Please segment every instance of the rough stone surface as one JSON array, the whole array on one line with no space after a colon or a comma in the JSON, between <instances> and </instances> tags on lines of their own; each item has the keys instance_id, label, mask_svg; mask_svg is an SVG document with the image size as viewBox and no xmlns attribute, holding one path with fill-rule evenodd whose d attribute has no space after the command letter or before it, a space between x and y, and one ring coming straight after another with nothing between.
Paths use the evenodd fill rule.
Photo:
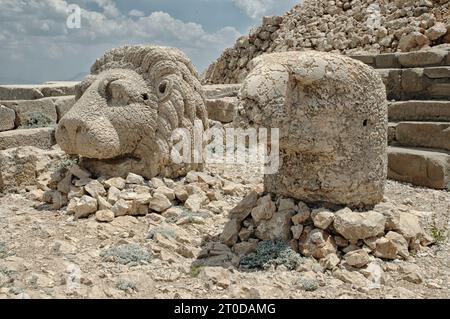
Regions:
<instances>
[{"instance_id":1,"label":"rough stone surface","mask_svg":"<svg viewBox=\"0 0 450 319\"><path fill-rule=\"evenodd\" d=\"M283 211L274 213L270 219L266 220L260 220L259 224L255 232L256 237L262 240L272 240L281 239L287 241L292 238L291 228L291 218L294 212L287 211Z\"/></svg>"},{"instance_id":2,"label":"rough stone surface","mask_svg":"<svg viewBox=\"0 0 450 319\"><path fill-rule=\"evenodd\" d=\"M95 217L97 221L102 222L111 222L113 221L115 216L114 214L115 213L110 210L100 210L95 213Z\"/></svg>"},{"instance_id":3,"label":"rough stone surface","mask_svg":"<svg viewBox=\"0 0 450 319\"><path fill-rule=\"evenodd\" d=\"M65 96L69 95L73 95L75 91L75 86L78 82L48 82L43 84L37 85L0 85L0 100L30 100L39 99L45 97Z\"/></svg>"},{"instance_id":4,"label":"rough stone surface","mask_svg":"<svg viewBox=\"0 0 450 319\"><path fill-rule=\"evenodd\" d=\"M10 148L20 147L25 146L33 146L44 149L50 149L55 143L54 131L55 131L53 127L40 127L42 128L23 129L19 129L1 132L0 133L0 150L4 150Z\"/></svg>"},{"instance_id":5,"label":"rough stone surface","mask_svg":"<svg viewBox=\"0 0 450 319\"><path fill-rule=\"evenodd\" d=\"M36 100L30 100L8 101L3 102L6 106L14 110L16 114L16 125L23 128L34 127L39 127L55 125L57 123L58 119L56 108L55 104L52 98L43 98Z\"/></svg>"},{"instance_id":6,"label":"rough stone surface","mask_svg":"<svg viewBox=\"0 0 450 319\"><path fill-rule=\"evenodd\" d=\"M79 200L74 208L75 216L75 218L84 218L89 216L97 211L98 206L97 201L96 199L86 195L83 195Z\"/></svg>"},{"instance_id":7,"label":"rough stone surface","mask_svg":"<svg viewBox=\"0 0 450 319\"><path fill-rule=\"evenodd\" d=\"M383 233L385 229L386 218L380 213L372 211L362 213L354 212L347 208L336 213L334 221L334 227L338 233L348 240L355 241L362 239L366 239L371 237L375 237Z\"/></svg>"},{"instance_id":8,"label":"rough stone surface","mask_svg":"<svg viewBox=\"0 0 450 319\"><path fill-rule=\"evenodd\" d=\"M149 206L150 209L157 212L163 212L172 206L171 202L167 198L167 197L162 194L158 193L155 193L153 197L150 201Z\"/></svg>"},{"instance_id":9,"label":"rough stone surface","mask_svg":"<svg viewBox=\"0 0 450 319\"><path fill-rule=\"evenodd\" d=\"M56 133L57 142L66 153L81 155L88 159L83 163L95 172L117 176L132 172L150 178L157 175L178 176L185 174L191 165L176 165L171 162L170 155L172 144L171 134L174 129L181 128L193 129L194 120L198 120L203 129L208 127L207 114L201 85L197 73L188 58L177 49L154 46L127 46L110 50L92 66L91 73L76 89L77 102L64 116L59 123Z\"/></svg>"},{"instance_id":10,"label":"rough stone surface","mask_svg":"<svg viewBox=\"0 0 450 319\"><path fill-rule=\"evenodd\" d=\"M314 226L323 230L327 229L333 222L334 218L334 213L326 209L320 208L322 209L316 209L312 211L311 216L312 219L314 223Z\"/></svg>"},{"instance_id":11,"label":"rough stone surface","mask_svg":"<svg viewBox=\"0 0 450 319\"><path fill-rule=\"evenodd\" d=\"M256 207L252 209L251 214L252 217L254 221L258 224L263 220L268 220L272 218L276 210L276 208L272 200L271 199L271 195L269 194L259 199Z\"/></svg>"},{"instance_id":12,"label":"rough stone surface","mask_svg":"<svg viewBox=\"0 0 450 319\"><path fill-rule=\"evenodd\" d=\"M23 146L25 147L11 148L6 150L0 151L0 192L5 192L9 190L17 189L23 187L36 184L38 175L42 172L45 167L44 165L49 162L51 157L54 156L53 151L44 151L31 146Z\"/></svg>"},{"instance_id":13,"label":"rough stone surface","mask_svg":"<svg viewBox=\"0 0 450 319\"><path fill-rule=\"evenodd\" d=\"M0 132L14 129L15 125L15 114L14 110L6 107L2 105L0 105Z\"/></svg>"},{"instance_id":14,"label":"rough stone surface","mask_svg":"<svg viewBox=\"0 0 450 319\"><path fill-rule=\"evenodd\" d=\"M324 202L354 206L368 206L376 204L382 199L387 167L386 138L387 134L387 105L385 91L381 78L369 67L358 61L341 56L318 52L288 52L264 55L253 60L251 72L244 82L240 94L242 104L237 121L240 125L280 129L280 170L275 174L265 175L265 186L267 191L309 202ZM367 95L369 87L371 94Z\"/></svg>"},{"instance_id":15,"label":"rough stone surface","mask_svg":"<svg viewBox=\"0 0 450 319\"><path fill-rule=\"evenodd\" d=\"M250 61L254 58L266 53L276 52L310 50L332 52L339 52L352 55L360 54L365 56L365 63L373 64L374 60L368 53L386 53L414 51L443 43L450 43L449 27L450 23L449 9L450 5L447 0L437 1L421 1L401 0L397 1L369 0L338 1L318 0L304 0L282 16L264 17L261 25L253 29L246 35L238 39L233 47L225 50L215 63L211 64L204 75L204 83L239 83L244 80L250 69Z\"/></svg>"},{"instance_id":16,"label":"rough stone surface","mask_svg":"<svg viewBox=\"0 0 450 319\"><path fill-rule=\"evenodd\" d=\"M328 234L322 230L318 229L308 231L304 231L299 241L299 251L304 255L309 257L310 256L319 259L325 258L327 255L336 253L336 246L333 237Z\"/></svg>"},{"instance_id":17,"label":"rough stone surface","mask_svg":"<svg viewBox=\"0 0 450 319\"><path fill-rule=\"evenodd\" d=\"M224 98L210 99L206 100L206 106L208 113L209 119L217 121L224 123L228 123L233 122L237 108L238 100L236 97L222 97Z\"/></svg>"},{"instance_id":18,"label":"rough stone surface","mask_svg":"<svg viewBox=\"0 0 450 319\"><path fill-rule=\"evenodd\" d=\"M450 189L450 152L440 151L434 151L421 149L397 147L390 147L388 151L389 163L388 177L400 181L437 189Z\"/></svg>"},{"instance_id":19,"label":"rough stone surface","mask_svg":"<svg viewBox=\"0 0 450 319\"><path fill-rule=\"evenodd\" d=\"M240 222L241 222L247 218L251 213L252 209L256 206L258 198L258 196L257 192L253 191L252 191L241 201L233 208L230 210L229 215L230 219L236 219Z\"/></svg>"},{"instance_id":20,"label":"rough stone surface","mask_svg":"<svg viewBox=\"0 0 450 319\"><path fill-rule=\"evenodd\" d=\"M348 265L358 268L361 268L367 265L370 261L370 256L365 250L362 249L358 250L352 251L348 253L343 257Z\"/></svg>"}]
</instances>

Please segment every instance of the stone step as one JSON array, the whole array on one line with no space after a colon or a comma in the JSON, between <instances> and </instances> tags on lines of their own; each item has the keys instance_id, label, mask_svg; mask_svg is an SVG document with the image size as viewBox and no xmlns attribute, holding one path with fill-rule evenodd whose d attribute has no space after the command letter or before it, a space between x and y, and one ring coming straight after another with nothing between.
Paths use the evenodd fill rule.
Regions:
<instances>
[{"instance_id":1,"label":"stone step","mask_svg":"<svg viewBox=\"0 0 450 319\"><path fill-rule=\"evenodd\" d=\"M218 121L222 123L228 123L233 122L237 109L238 101L238 97L224 97L222 98L210 99L206 99L206 105L208 116L210 120Z\"/></svg>"},{"instance_id":2,"label":"stone step","mask_svg":"<svg viewBox=\"0 0 450 319\"><path fill-rule=\"evenodd\" d=\"M55 127L42 127L44 128L24 129L19 129L2 132L0 132L0 150L22 146L33 146L44 149L48 149L56 144L54 133Z\"/></svg>"},{"instance_id":3,"label":"stone step","mask_svg":"<svg viewBox=\"0 0 450 319\"><path fill-rule=\"evenodd\" d=\"M66 96L50 97L32 100L8 100L0 101L0 104L14 111L15 113L15 128L27 128L35 126L47 126L56 124L62 117L75 103L75 97L70 95L71 96Z\"/></svg>"},{"instance_id":4,"label":"stone step","mask_svg":"<svg viewBox=\"0 0 450 319\"><path fill-rule=\"evenodd\" d=\"M79 82L48 82L48 83L33 85L0 85L0 100L32 100L47 97L74 95L75 93L75 85Z\"/></svg>"},{"instance_id":5,"label":"stone step","mask_svg":"<svg viewBox=\"0 0 450 319\"><path fill-rule=\"evenodd\" d=\"M378 69L396 69L407 68L422 67L450 65L450 47L435 48L426 50L403 53L370 54L364 55L351 55L351 57L371 66Z\"/></svg>"},{"instance_id":6,"label":"stone step","mask_svg":"<svg viewBox=\"0 0 450 319\"><path fill-rule=\"evenodd\" d=\"M428 100L430 101L411 100L407 101L389 102L388 110L389 116L389 121L395 122L406 121L433 121L437 122L444 121L450 121L450 101Z\"/></svg>"},{"instance_id":7,"label":"stone step","mask_svg":"<svg viewBox=\"0 0 450 319\"><path fill-rule=\"evenodd\" d=\"M435 99L450 100L450 66L445 66L441 67L418 68L398 69L376 69L381 76L386 87L387 97L390 100L430 100Z\"/></svg>"},{"instance_id":8,"label":"stone step","mask_svg":"<svg viewBox=\"0 0 450 319\"><path fill-rule=\"evenodd\" d=\"M420 186L438 189L450 189L450 152L438 150L417 148L395 147L388 147L388 178L403 182L411 183L415 185Z\"/></svg>"},{"instance_id":9,"label":"stone step","mask_svg":"<svg viewBox=\"0 0 450 319\"><path fill-rule=\"evenodd\" d=\"M215 99L227 97L237 97L239 91L241 87L241 84L220 84L216 85L203 85L204 94L207 99Z\"/></svg>"},{"instance_id":10,"label":"stone step","mask_svg":"<svg viewBox=\"0 0 450 319\"><path fill-rule=\"evenodd\" d=\"M415 122L411 121L409 122L397 122L395 128L395 141L398 145L412 147L419 147L440 149L450 151L450 122Z\"/></svg>"}]
</instances>

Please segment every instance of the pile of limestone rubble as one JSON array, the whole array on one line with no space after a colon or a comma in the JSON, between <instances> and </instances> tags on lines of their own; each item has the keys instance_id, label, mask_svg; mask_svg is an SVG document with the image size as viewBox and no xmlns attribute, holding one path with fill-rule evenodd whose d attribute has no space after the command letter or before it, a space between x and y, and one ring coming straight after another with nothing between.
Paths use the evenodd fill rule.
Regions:
<instances>
[{"instance_id":1,"label":"pile of limestone rubble","mask_svg":"<svg viewBox=\"0 0 450 319\"><path fill-rule=\"evenodd\" d=\"M327 269L335 269L340 263L355 268L365 267L377 258L387 260L406 259L434 241L424 229L432 224L433 214L406 209L383 201L372 209L361 212L349 208L329 209L318 204L312 205L291 198L264 192L261 186L250 186L252 191L244 184L226 179L219 174L192 171L179 180L164 178L154 178L148 180L131 172L126 178L116 177L96 177L73 161L69 161L56 150L42 152L28 146L18 152L41 154L45 159L36 160L36 156L29 157L22 155L31 166L42 161L67 163L51 168L35 168L39 175L34 182L37 187L25 187L32 197L48 204L48 208L63 212L76 220L82 218L94 218L99 222L108 223L121 216L141 216L156 214L175 219L178 226L187 223L202 223L205 216L222 213L229 210L227 222L215 242L205 246L199 256L199 262L214 265L229 262L237 266L242 258L255 252L263 242L281 240L289 244L292 251L317 260ZM236 206L225 201L224 196L241 197L248 193ZM13 180L18 178L4 175L5 179Z\"/></svg>"},{"instance_id":2,"label":"pile of limestone rubble","mask_svg":"<svg viewBox=\"0 0 450 319\"><path fill-rule=\"evenodd\" d=\"M333 269L340 263L342 258L348 266L359 268L363 267L370 263L375 257L387 260L407 259L411 253L420 251L421 247L430 245L433 240L422 228L421 223L427 223L427 216L417 212L405 211L400 210L388 203L382 203L375 206L374 210L359 212L346 208L335 211L319 206L309 206L303 202L270 194L259 194L255 190L249 194L235 207L231 210L229 215L230 219L221 235L222 242L232 248L232 251L239 255L244 255L254 252L261 241L281 239L290 243L291 248L304 256L313 257L318 260L328 269Z\"/></svg>"},{"instance_id":3,"label":"pile of limestone rubble","mask_svg":"<svg viewBox=\"0 0 450 319\"><path fill-rule=\"evenodd\" d=\"M218 60L209 67L204 76L205 83L239 83L244 79L250 68L250 60L264 53L309 49L330 52L339 52L350 54L361 52L383 53L400 51L405 52L417 50L422 48L450 42L450 35L447 31L450 27L449 8L450 4L449 0L398 0L394 1L376 0L333 1L323 0L305 0L283 16L265 17L261 26L252 30L249 35L239 38L233 48L226 49Z\"/></svg>"}]
</instances>

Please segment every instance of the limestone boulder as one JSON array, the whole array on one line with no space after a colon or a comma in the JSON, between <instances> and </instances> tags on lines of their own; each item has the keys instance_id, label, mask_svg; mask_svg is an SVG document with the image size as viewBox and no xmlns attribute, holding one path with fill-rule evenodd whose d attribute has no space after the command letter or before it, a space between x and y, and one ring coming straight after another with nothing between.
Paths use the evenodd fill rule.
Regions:
<instances>
[{"instance_id":1,"label":"limestone boulder","mask_svg":"<svg viewBox=\"0 0 450 319\"><path fill-rule=\"evenodd\" d=\"M14 129L15 125L15 120L16 116L14 110L6 107L2 105L0 105L0 132L9 130Z\"/></svg>"},{"instance_id":2,"label":"limestone boulder","mask_svg":"<svg viewBox=\"0 0 450 319\"><path fill-rule=\"evenodd\" d=\"M353 206L368 206L376 204L382 199L387 170L386 138L387 134L387 106L385 88L380 76L370 67L356 60L335 54L308 51L266 54L255 58L251 64L251 71L243 83L240 93L242 107L237 117L237 121L247 127L279 128L279 145L273 145L272 150L279 146L279 171L265 176L265 186L267 191L309 202L323 202Z\"/></svg>"},{"instance_id":3,"label":"limestone boulder","mask_svg":"<svg viewBox=\"0 0 450 319\"><path fill-rule=\"evenodd\" d=\"M362 212L364 213L350 211L352 210L347 208L337 212L333 224L336 231L346 239L354 242L383 234L385 229L386 219L383 214L374 211Z\"/></svg>"}]
</instances>

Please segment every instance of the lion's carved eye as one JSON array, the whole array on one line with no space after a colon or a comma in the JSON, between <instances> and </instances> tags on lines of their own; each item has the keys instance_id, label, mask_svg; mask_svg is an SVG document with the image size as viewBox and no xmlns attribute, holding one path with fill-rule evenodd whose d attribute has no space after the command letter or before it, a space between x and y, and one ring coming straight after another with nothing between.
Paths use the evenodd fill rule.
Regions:
<instances>
[{"instance_id":1,"label":"lion's carved eye","mask_svg":"<svg viewBox=\"0 0 450 319\"><path fill-rule=\"evenodd\" d=\"M160 100L164 100L168 98L170 95L172 91L172 82L168 79L162 79L164 80L160 81L157 87L157 93Z\"/></svg>"}]
</instances>

